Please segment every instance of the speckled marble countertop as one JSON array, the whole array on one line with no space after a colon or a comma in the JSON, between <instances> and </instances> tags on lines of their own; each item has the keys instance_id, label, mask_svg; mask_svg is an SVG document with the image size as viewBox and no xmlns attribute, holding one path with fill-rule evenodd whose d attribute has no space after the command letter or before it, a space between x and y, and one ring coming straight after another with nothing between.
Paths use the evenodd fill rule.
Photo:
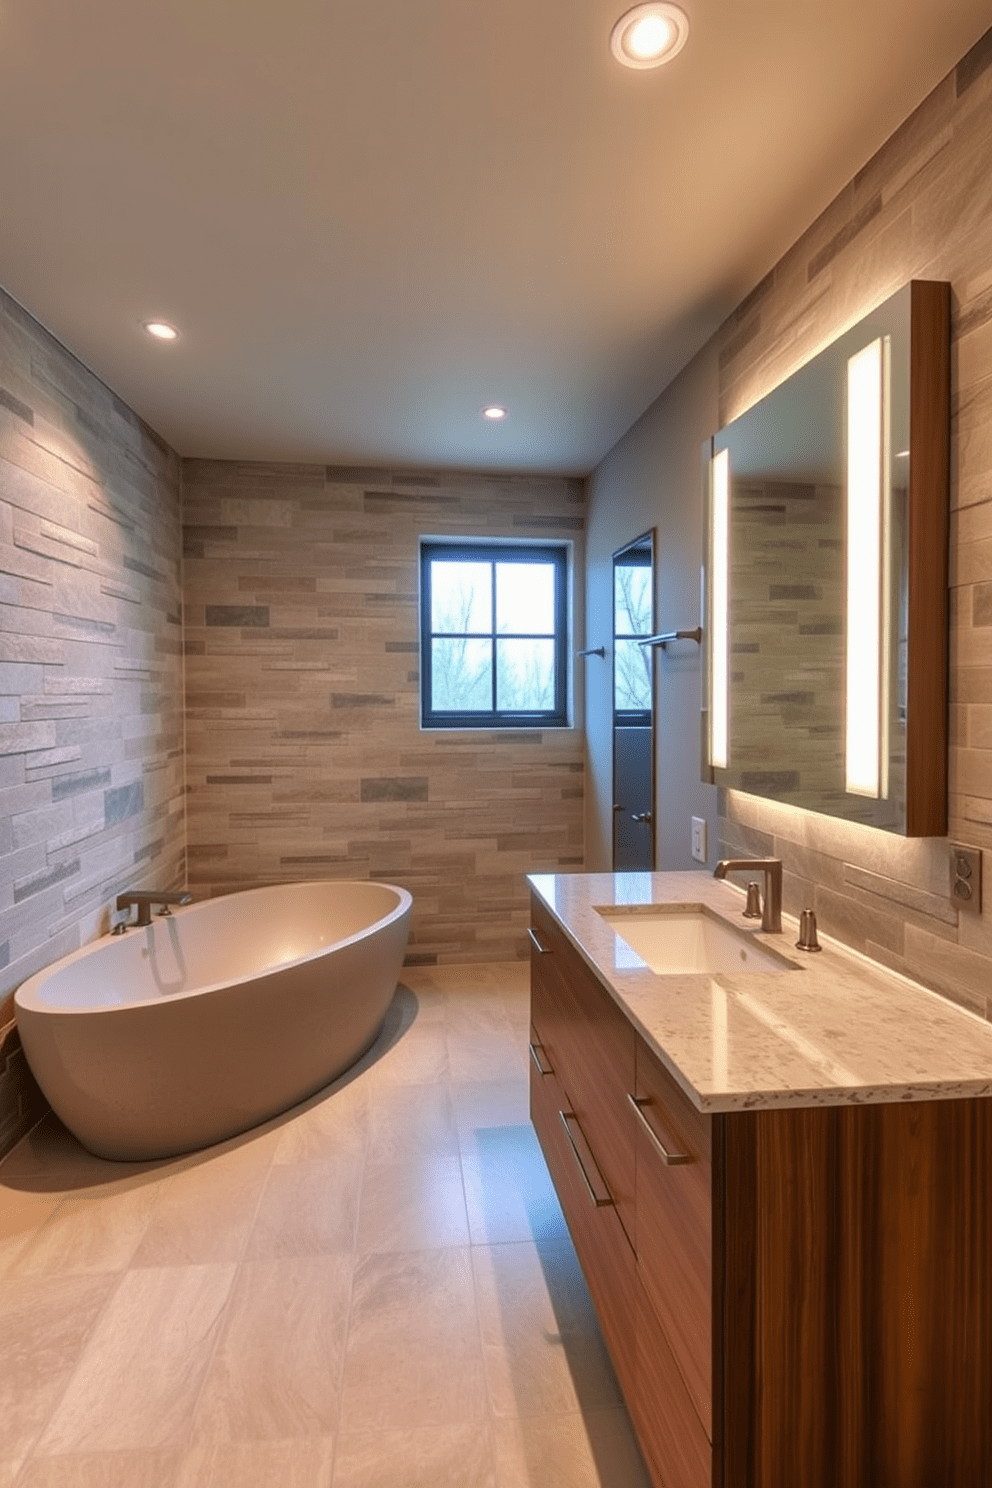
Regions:
<instances>
[{"instance_id":1,"label":"speckled marble countertop","mask_svg":"<svg viewBox=\"0 0 992 1488\"><path fill-rule=\"evenodd\" d=\"M798 923L783 915L783 935L765 935L742 917L743 894L703 872L530 875L530 886L558 920L567 937L699 1109L706 1111L901 1101L992 1095L992 1025L821 935L822 953L811 955L795 950ZM733 926L788 957L798 969L779 972L658 975L648 968L596 909L647 904L706 906Z\"/></svg>"}]
</instances>

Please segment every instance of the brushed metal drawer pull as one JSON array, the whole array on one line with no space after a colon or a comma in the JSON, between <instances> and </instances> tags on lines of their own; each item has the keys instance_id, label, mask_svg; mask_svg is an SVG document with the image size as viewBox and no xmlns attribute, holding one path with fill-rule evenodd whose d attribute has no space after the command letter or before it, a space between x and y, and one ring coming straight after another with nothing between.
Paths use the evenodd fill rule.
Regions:
<instances>
[{"instance_id":1,"label":"brushed metal drawer pull","mask_svg":"<svg viewBox=\"0 0 992 1488\"><path fill-rule=\"evenodd\" d=\"M591 1182L570 1129L569 1121L579 1122L574 1112L567 1112L559 1110L559 1115L570 1147L591 1200L597 1208L613 1206L615 1201L607 1191L606 1196L602 1197L597 1194Z\"/></svg>"},{"instance_id":2,"label":"brushed metal drawer pull","mask_svg":"<svg viewBox=\"0 0 992 1488\"><path fill-rule=\"evenodd\" d=\"M666 1165L684 1165L692 1163L694 1159L691 1154L671 1152L665 1147L646 1118L643 1108L653 1103L650 1097L638 1098L629 1092L627 1098L630 1104L656 1150Z\"/></svg>"},{"instance_id":3,"label":"brushed metal drawer pull","mask_svg":"<svg viewBox=\"0 0 992 1488\"><path fill-rule=\"evenodd\" d=\"M553 1075L554 1071L549 1064L546 1068L542 1063L541 1056L545 1056L545 1051L542 1045L529 1042L529 1052L538 1072L542 1076L546 1076Z\"/></svg>"},{"instance_id":4,"label":"brushed metal drawer pull","mask_svg":"<svg viewBox=\"0 0 992 1488\"><path fill-rule=\"evenodd\" d=\"M550 948L546 948L541 944L532 928L528 927L527 933L533 945L539 954L544 955L551 954Z\"/></svg>"}]
</instances>

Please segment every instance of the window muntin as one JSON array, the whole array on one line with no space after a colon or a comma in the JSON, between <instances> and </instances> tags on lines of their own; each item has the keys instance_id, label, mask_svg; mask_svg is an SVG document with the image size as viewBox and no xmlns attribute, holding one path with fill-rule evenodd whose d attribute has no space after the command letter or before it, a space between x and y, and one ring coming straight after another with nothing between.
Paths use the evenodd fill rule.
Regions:
<instances>
[{"instance_id":1,"label":"window muntin","mask_svg":"<svg viewBox=\"0 0 992 1488\"><path fill-rule=\"evenodd\" d=\"M547 727L567 725L566 677L567 591L566 549L562 546L426 543L421 544L421 664L422 720L424 727Z\"/></svg>"}]
</instances>

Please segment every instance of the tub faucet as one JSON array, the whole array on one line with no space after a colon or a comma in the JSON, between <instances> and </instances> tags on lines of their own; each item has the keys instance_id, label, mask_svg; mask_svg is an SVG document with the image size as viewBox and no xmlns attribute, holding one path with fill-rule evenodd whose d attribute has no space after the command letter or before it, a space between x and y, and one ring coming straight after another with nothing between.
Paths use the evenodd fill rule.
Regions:
<instances>
[{"instance_id":1,"label":"tub faucet","mask_svg":"<svg viewBox=\"0 0 992 1488\"><path fill-rule=\"evenodd\" d=\"M137 911L134 923L136 927L150 926L152 909L157 906L161 906L164 914L171 913L169 906L173 904L184 905L192 903L192 895L186 891L128 891L118 895L116 901L117 912L134 906Z\"/></svg>"},{"instance_id":2,"label":"tub faucet","mask_svg":"<svg viewBox=\"0 0 992 1488\"><path fill-rule=\"evenodd\" d=\"M723 880L730 871L752 872L758 870L763 872L765 881L763 898L761 927L763 932L782 933L781 915L782 895L782 860L771 858L721 859L714 868L714 877Z\"/></svg>"}]
</instances>

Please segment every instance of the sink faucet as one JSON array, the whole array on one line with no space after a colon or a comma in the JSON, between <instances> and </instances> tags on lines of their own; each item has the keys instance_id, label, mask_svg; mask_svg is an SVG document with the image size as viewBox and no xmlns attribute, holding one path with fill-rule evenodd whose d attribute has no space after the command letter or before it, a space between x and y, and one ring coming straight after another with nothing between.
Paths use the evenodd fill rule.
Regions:
<instances>
[{"instance_id":1,"label":"sink faucet","mask_svg":"<svg viewBox=\"0 0 992 1488\"><path fill-rule=\"evenodd\" d=\"M173 904L184 905L192 903L192 895L186 891L128 891L117 895L116 908L118 912L134 906L138 911L134 923L136 927L145 927L151 925L151 913L154 906L162 906L164 914L170 914L169 906Z\"/></svg>"},{"instance_id":2,"label":"sink faucet","mask_svg":"<svg viewBox=\"0 0 992 1488\"><path fill-rule=\"evenodd\" d=\"M714 877L723 880L730 871L752 872L759 869L764 875L765 885L762 906L762 932L782 933L781 913L782 897L782 860L771 858L748 858L744 859L728 859L719 861L714 868Z\"/></svg>"}]
</instances>

